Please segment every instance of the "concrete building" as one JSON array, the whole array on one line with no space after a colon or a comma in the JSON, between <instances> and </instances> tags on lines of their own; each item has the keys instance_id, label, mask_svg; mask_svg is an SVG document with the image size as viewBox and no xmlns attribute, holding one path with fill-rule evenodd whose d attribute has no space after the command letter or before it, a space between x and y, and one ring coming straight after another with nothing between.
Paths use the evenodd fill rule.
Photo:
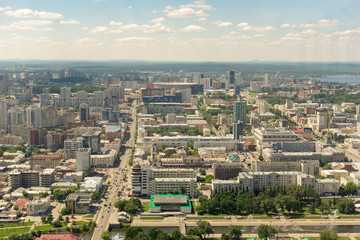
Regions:
<instances>
[{"instance_id":1,"label":"concrete building","mask_svg":"<svg viewBox=\"0 0 360 240\"><path fill-rule=\"evenodd\" d=\"M83 144L82 139L68 139L64 141L65 159L75 159L76 157L76 153L78 149L83 147Z\"/></svg>"},{"instance_id":2,"label":"concrete building","mask_svg":"<svg viewBox=\"0 0 360 240\"><path fill-rule=\"evenodd\" d=\"M149 213L159 213L162 211L177 211L188 214L191 214L192 209L191 204L191 202L188 195L178 195L169 194L165 195L152 195L150 201Z\"/></svg>"},{"instance_id":3,"label":"concrete building","mask_svg":"<svg viewBox=\"0 0 360 240\"><path fill-rule=\"evenodd\" d=\"M32 155L29 159L30 165L32 169L37 169L42 168L40 169L49 168L54 168L60 165L62 161L63 157L59 154L48 154L50 155L44 154L39 154L37 155Z\"/></svg>"},{"instance_id":4,"label":"concrete building","mask_svg":"<svg viewBox=\"0 0 360 240\"><path fill-rule=\"evenodd\" d=\"M88 132L82 135L83 141L83 147L86 148L90 148L91 150L91 154L99 154L100 152L100 136L101 132L99 131L93 130L89 130Z\"/></svg>"},{"instance_id":5,"label":"concrete building","mask_svg":"<svg viewBox=\"0 0 360 240\"><path fill-rule=\"evenodd\" d=\"M9 91L9 82L8 75L6 74L0 74L0 93L4 93Z\"/></svg>"},{"instance_id":6,"label":"concrete building","mask_svg":"<svg viewBox=\"0 0 360 240\"><path fill-rule=\"evenodd\" d=\"M0 100L0 134L8 133L9 128L8 130L9 125L8 120L8 104L7 100L1 99ZM1 74L0 76L1 78Z\"/></svg>"},{"instance_id":7,"label":"concrete building","mask_svg":"<svg viewBox=\"0 0 360 240\"><path fill-rule=\"evenodd\" d=\"M246 125L247 121L247 105L246 101L242 100L241 100L234 103L234 115L233 113L234 121L232 122L236 123L240 122L239 121L245 125Z\"/></svg>"},{"instance_id":8,"label":"concrete building","mask_svg":"<svg viewBox=\"0 0 360 240\"><path fill-rule=\"evenodd\" d=\"M70 208L71 209L73 213L90 213L92 205L92 200L91 193L72 193L68 195L65 201L66 207Z\"/></svg>"},{"instance_id":9,"label":"concrete building","mask_svg":"<svg viewBox=\"0 0 360 240\"><path fill-rule=\"evenodd\" d=\"M88 148L78 148L76 152L76 171L85 171L89 169L90 169L91 165L90 157L91 153L91 150Z\"/></svg>"},{"instance_id":10,"label":"concrete building","mask_svg":"<svg viewBox=\"0 0 360 240\"><path fill-rule=\"evenodd\" d=\"M43 121L42 114L42 109L39 107L34 105L30 105L26 110L27 127L40 128L41 128L43 124L42 121Z\"/></svg>"},{"instance_id":11,"label":"concrete building","mask_svg":"<svg viewBox=\"0 0 360 240\"><path fill-rule=\"evenodd\" d=\"M329 114L327 110L318 110L317 113L317 131L322 131L323 129L327 129L329 124Z\"/></svg>"},{"instance_id":12,"label":"concrete building","mask_svg":"<svg viewBox=\"0 0 360 240\"><path fill-rule=\"evenodd\" d=\"M55 177L55 173L54 169L45 169L41 172L33 170L21 170L15 169L8 173L8 183L11 188L14 189L21 187L28 188L40 186L41 187L50 187L51 185L54 181Z\"/></svg>"},{"instance_id":13,"label":"concrete building","mask_svg":"<svg viewBox=\"0 0 360 240\"><path fill-rule=\"evenodd\" d=\"M49 210L51 201L50 200L50 196L43 198L35 198L27 203L26 206L27 211L27 215L32 216L37 216L45 214L48 210Z\"/></svg>"},{"instance_id":14,"label":"concrete building","mask_svg":"<svg viewBox=\"0 0 360 240\"><path fill-rule=\"evenodd\" d=\"M108 150L102 154L96 155L91 155L90 158L91 166L94 167L112 167L114 164L115 160L117 156L117 151L113 149L109 149L111 150Z\"/></svg>"},{"instance_id":15,"label":"concrete building","mask_svg":"<svg viewBox=\"0 0 360 240\"><path fill-rule=\"evenodd\" d=\"M84 184L83 182L80 186L80 191L82 192L87 191L91 192L95 191L100 192L100 190L102 186L103 178L101 177L86 177L84 180Z\"/></svg>"},{"instance_id":16,"label":"concrete building","mask_svg":"<svg viewBox=\"0 0 360 240\"><path fill-rule=\"evenodd\" d=\"M278 142L286 142L297 141L300 139L299 136L289 131L286 131L279 128L271 127L263 127L259 128L254 129L254 137L256 146L259 154L261 154L261 150L266 147L272 147L272 144Z\"/></svg>"},{"instance_id":17,"label":"concrete building","mask_svg":"<svg viewBox=\"0 0 360 240\"><path fill-rule=\"evenodd\" d=\"M222 192L232 190L236 190L253 191L261 188L262 187L272 186L285 187L291 185L298 185L304 187L311 187L315 189L319 194L331 193L337 195L340 185L340 181L336 180L332 181L324 181L316 180L314 176L309 175L299 172L240 172L237 180L218 180L214 179L212 182L212 190L215 192Z\"/></svg>"},{"instance_id":18,"label":"concrete building","mask_svg":"<svg viewBox=\"0 0 360 240\"><path fill-rule=\"evenodd\" d=\"M43 171L39 173L39 186L44 187L48 187L49 189L54 181L55 183L55 170L51 168L47 168L49 169L44 169Z\"/></svg>"},{"instance_id":19,"label":"concrete building","mask_svg":"<svg viewBox=\"0 0 360 240\"><path fill-rule=\"evenodd\" d=\"M82 122L86 122L88 121L90 116L89 113L89 105L85 103L81 103L79 107L80 121Z\"/></svg>"},{"instance_id":20,"label":"concrete building","mask_svg":"<svg viewBox=\"0 0 360 240\"><path fill-rule=\"evenodd\" d=\"M251 170L255 172L284 172L295 171L300 172L314 176L317 176L319 173L319 161L317 160L310 160L306 161L304 160L293 162L269 162L259 161L255 160L257 161L253 161L251 166Z\"/></svg>"},{"instance_id":21,"label":"concrete building","mask_svg":"<svg viewBox=\"0 0 360 240\"><path fill-rule=\"evenodd\" d=\"M222 163L218 164L214 164L213 167L213 175L215 179L226 180L237 177L239 174L243 169L240 163Z\"/></svg>"},{"instance_id":22,"label":"concrete building","mask_svg":"<svg viewBox=\"0 0 360 240\"><path fill-rule=\"evenodd\" d=\"M341 170L334 169L336 170L322 170L320 174L322 176L326 178L335 179L339 181L340 181L342 177L347 177L351 174L346 170L340 169Z\"/></svg>"},{"instance_id":23,"label":"concrete building","mask_svg":"<svg viewBox=\"0 0 360 240\"><path fill-rule=\"evenodd\" d=\"M194 197L197 195L197 185L196 178L154 178L156 179L152 179L149 183L149 195L156 195L171 192L176 191L179 193L185 194Z\"/></svg>"}]
</instances>

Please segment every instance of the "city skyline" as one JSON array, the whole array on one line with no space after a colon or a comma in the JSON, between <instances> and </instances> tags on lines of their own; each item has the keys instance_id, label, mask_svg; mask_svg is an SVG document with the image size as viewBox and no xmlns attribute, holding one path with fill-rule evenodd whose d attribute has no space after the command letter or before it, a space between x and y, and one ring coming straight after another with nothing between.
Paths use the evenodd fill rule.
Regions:
<instances>
[{"instance_id":1,"label":"city skyline","mask_svg":"<svg viewBox=\"0 0 360 240\"><path fill-rule=\"evenodd\" d=\"M136 60L179 61L251 61L255 60L266 61L359 61L360 51L357 44L360 39L360 17L355 14L360 5L357 1L349 0L344 1L324 0L313 2L308 0L299 2L277 1L184 1L180 3L176 1L140 1L128 0L124 1L106 0L52 1L39 0L23 1L6 1L0 1L0 33L2 37L0 41L0 60L10 59L77 60L119 60L123 59Z\"/></svg>"}]
</instances>

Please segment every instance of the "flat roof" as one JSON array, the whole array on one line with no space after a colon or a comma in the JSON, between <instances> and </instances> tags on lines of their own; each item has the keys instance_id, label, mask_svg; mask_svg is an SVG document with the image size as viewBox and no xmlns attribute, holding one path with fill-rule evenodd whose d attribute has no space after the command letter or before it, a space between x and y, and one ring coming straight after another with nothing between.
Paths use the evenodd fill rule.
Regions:
<instances>
[{"instance_id":1,"label":"flat roof","mask_svg":"<svg viewBox=\"0 0 360 240\"><path fill-rule=\"evenodd\" d=\"M191 202L188 195L182 195L168 194L165 194L161 195L151 195L150 206L148 207L153 208L161 208L161 205L172 204L176 204L180 205L180 208L191 208Z\"/></svg>"}]
</instances>

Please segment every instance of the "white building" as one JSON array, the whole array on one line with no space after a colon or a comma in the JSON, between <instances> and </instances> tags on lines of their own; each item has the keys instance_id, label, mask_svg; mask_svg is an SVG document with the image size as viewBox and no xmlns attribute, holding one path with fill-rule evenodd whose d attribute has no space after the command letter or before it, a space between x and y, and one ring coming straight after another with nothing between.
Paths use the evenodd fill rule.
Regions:
<instances>
[{"instance_id":1,"label":"white building","mask_svg":"<svg viewBox=\"0 0 360 240\"><path fill-rule=\"evenodd\" d=\"M102 154L96 155L92 155L90 156L91 162L91 166L96 167L112 167L115 161L117 155L117 151L113 149L111 149Z\"/></svg>"},{"instance_id":2,"label":"white building","mask_svg":"<svg viewBox=\"0 0 360 240\"><path fill-rule=\"evenodd\" d=\"M26 204L27 212L28 215L33 216L41 215L47 212L50 207L50 196L47 196L49 197L38 199L34 199L30 201Z\"/></svg>"},{"instance_id":3,"label":"white building","mask_svg":"<svg viewBox=\"0 0 360 240\"><path fill-rule=\"evenodd\" d=\"M99 192L102 186L103 177L86 177L84 183L80 185L80 191L82 192L87 191L91 192L95 191Z\"/></svg>"},{"instance_id":4,"label":"white building","mask_svg":"<svg viewBox=\"0 0 360 240\"><path fill-rule=\"evenodd\" d=\"M90 148L79 148L76 152L76 171L85 171L89 169L91 165L90 164L90 158L91 152Z\"/></svg>"}]
</instances>

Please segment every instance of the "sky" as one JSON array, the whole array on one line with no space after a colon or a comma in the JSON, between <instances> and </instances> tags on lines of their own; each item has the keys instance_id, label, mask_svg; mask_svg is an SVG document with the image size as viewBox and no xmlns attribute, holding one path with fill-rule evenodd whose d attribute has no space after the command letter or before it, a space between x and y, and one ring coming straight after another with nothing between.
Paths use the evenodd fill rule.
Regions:
<instances>
[{"instance_id":1,"label":"sky","mask_svg":"<svg viewBox=\"0 0 360 240\"><path fill-rule=\"evenodd\" d=\"M189 61L333 61L360 61L360 56L360 1L355 0L208 0L184 1L180 0L0 0L0 59L79 60L124 60Z\"/></svg>"}]
</instances>

